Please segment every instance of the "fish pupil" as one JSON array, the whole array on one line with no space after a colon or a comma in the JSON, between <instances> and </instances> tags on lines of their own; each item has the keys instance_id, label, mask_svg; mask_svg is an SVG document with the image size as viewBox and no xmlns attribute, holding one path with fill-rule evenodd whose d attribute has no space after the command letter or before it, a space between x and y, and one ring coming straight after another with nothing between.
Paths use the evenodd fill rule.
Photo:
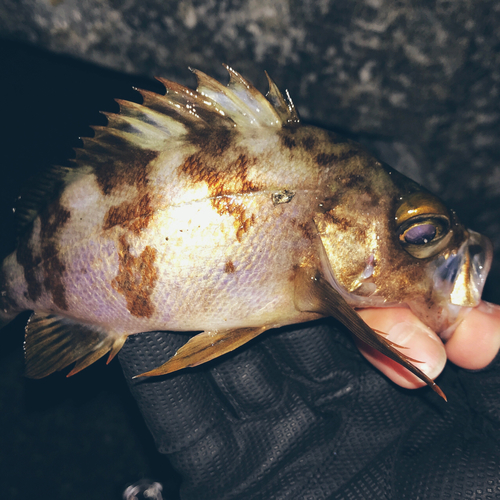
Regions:
<instances>
[{"instance_id":1,"label":"fish pupil","mask_svg":"<svg viewBox=\"0 0 500 500\"><path fill-rule=\"evenodd\" d=\"M436 227L431 224L420 224L422 225L417 225L411 228L405 233L404 237L406 242L413 245L423 245L433 240L436 235Z\"/></svg>"}]
</instances>

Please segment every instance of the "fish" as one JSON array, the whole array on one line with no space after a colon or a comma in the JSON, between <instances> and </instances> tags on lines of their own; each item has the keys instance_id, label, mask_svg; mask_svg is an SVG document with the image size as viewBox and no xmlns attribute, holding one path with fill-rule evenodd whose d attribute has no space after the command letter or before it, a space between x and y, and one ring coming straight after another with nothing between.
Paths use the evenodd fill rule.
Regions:
<instances>
[{"instance_id":1,"label":"fish","mask_svg":"<svg viewBox=\"0 0 500 500\"><path fill-rule=\"evenodd\" d=\"M137 376L159 376L206 362L235 349L268 330L331 316L343 323L355 336L408 369L444 398L441 388L418 368L418 363L385 337L384 333L371 329L356 312L358 308L405 306L434 331L449 336L467 310L478 305L492 259L492 246L488 238L463 226L456 215L439 198L379 160L360 145L333 132L302 123L288 92L282 93L266 72L270 91L265 96L227 64L229 82L226 86L200 71L192 70L197 79L196 91L161 77L165 95L139 89L143 104L118 99L119 113L105 112L107 126L93 126L94 135L85 139L68 166L53 166L22 196L16 212L20 231L16 248L0 266L0 328L25 310L33 311L25 330L26 377L39 379L74 364L69 377L109 353L108 363L117 355L129 335L150 331L199 332L160 367Z\"/></svg>"}]
</instances>

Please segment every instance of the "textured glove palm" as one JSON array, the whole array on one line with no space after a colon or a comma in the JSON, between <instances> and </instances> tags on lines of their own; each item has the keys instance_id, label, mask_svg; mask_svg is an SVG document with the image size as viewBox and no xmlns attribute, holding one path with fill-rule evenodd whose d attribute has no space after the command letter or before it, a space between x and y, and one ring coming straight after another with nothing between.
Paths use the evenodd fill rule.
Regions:
<instances>
[{"instance_id":1,"label":"textured glove palm","mask_svg":"<svg viewBox=\"0 0 500 500\"><path fill-rule=\"evenodd\" d=\"M374 370L359 354L344 332L339 332L334 322L325 320L307 325L298 325L267 333L252 343L221 359L199 367L160 378L131 380L132 376L159 366L188 340L186 334L148 333L130 337L119 356L123 370L160 452L166 454L183 478L180 495L184 499L387 499L496 498L500 493L499 403L500 371L499 361L481 373L470 373L448 366L439 382L449 399L448 405L427 389L412 391L400 389Z\"/></svg>"}]
</instances>

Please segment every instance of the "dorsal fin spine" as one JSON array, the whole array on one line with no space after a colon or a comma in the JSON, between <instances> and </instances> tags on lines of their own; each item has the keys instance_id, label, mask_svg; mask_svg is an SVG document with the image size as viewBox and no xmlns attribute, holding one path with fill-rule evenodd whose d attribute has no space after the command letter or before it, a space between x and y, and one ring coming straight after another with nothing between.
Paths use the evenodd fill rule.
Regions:
<instances>
[{"instance_id":1,"label":"dorsal fin spine","mask_svg":"<svg viewBox=\"0 0 500 500\"><path fill-rule=\"evenodd\" d=\"M278 113L267 99L248 81L232 68L224 63L223 65L230 75L230 80L227 87L230 90L251 110L256 122L263 126L281 126L282 122Z\"/></svg>"},{"instance_id":2,"label":"dorsal fin spine","mask_svg":"<svg viewBox=\"0 0 500 500\"><path fill-rule=\"evenodd\" d=\"M126 116L134 118L158 127L162 129L171 136L175 136L184 135L187 131L186 127L178 121L166 114L143 105L132 102L116 99L116 101L120 107L120 116Z\"/></svg>"},{"instance_id":3,"label":"dorsal fin spine","mask_svg":"<svg viewBox=\"0 0 500 500\"><path fill-rule=\"evenodd\" d=\"M286 90L286 98L284 98L275 83L266 71L265 73L268 81L269 90L266 96L278 113L281 119L283 124L299 123L300 120L294 106L289 94Z\"/></svg>"},{"instance_id":4,"label":"dorsal fin spine","mask_svg":"<svg viewBox=\"0 0 500 500\"><path fill-rule=\"evenodd\" d=\"M144 99L142 104L117 99L121 114L103 113L108 119L108 126L94 126L94 138L81 138L85 148L75 148L76 159L71 161L72 167L51 167L23 196L15 209L20 229L29 224L36 216L40 209L54 197L68 179L67 172L84 167L91 169L97 165L120 162L123 166L127 164L128 149L139 148L161 151L166 141L210 128L239 128L264 127L277 128L300 121L287 91L285 99L268 75L269 91L267 99L249 82L229 66L224 65L230 77L228 85L224 85L200 71L192 69L198 81L198 88L194 90L162 78L157 78L165 87L167 93L163 96L147 90L136 89Z\"/></svg>"}]
</instances>

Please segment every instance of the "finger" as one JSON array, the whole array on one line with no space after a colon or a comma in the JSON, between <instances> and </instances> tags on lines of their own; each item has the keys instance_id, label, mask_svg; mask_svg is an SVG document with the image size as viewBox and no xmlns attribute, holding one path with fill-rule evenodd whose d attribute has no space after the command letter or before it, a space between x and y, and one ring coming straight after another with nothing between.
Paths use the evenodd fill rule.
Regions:
<instances>
[{"instance_id":1,"label":"finger","mask_svg":"<svg viewBox=\"0 0 500 500\"><path fill-rule=\"evenodd\" d=\"M482 301L479 306L471 311L457 328L445 347L448 358L454 363L460 367L472 370L482 369L492 362L500 348L500 306Z\"/></svg>"},{"instance_id":2,"label":"finger","mask_svg":"<svg viewBox=\"0 0 500 500\"><path fill-rule=\"evenodd\" d=\"M402 308L382 308L378 309L365 309L357 311L370 327L387 334L387 339L404 348L402 352L409 357L421 361L414 364L432 379L436 378L442 371L446 363L446 352L443 344L437 335L412 314L410 310ZM358 347L365 358L395 383L406 388L415 388L422 387L425 383L396 362L388 358L374 349L361 342L357 341Z\"/></svg>"}]
</instances>

